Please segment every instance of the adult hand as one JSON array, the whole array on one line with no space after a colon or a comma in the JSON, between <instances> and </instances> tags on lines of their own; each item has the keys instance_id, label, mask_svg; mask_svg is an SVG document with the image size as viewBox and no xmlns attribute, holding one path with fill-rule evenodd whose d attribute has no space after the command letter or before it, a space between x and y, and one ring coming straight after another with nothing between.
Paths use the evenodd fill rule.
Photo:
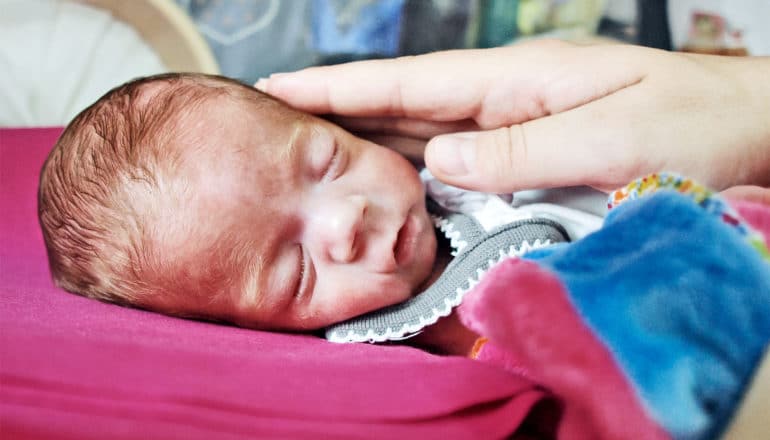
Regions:
<instances>
[{"instance_id":1,"label":"adult hand","mask_svg":"<svg viewBox=\"0 0 770 440\"><path fill-rule=\"evenodd\" d=\"M749 201L770 206L770 188L748 185L741 185L735 186L722 191L722 195L733 200L742 200Z\"/></svg>"},{"instance_id":2,"label":"adult hand","mask_svg":"<svg viewBox=\"0 0 770 440\"><path fill-rule=\"evenodd\" d=\"M441 52L414 57L356 62L343 65L311 68L292 73L278 74L259 81L256 86L298 108L315 113L336 115L335 120L353 131L373 134L387 145L422 145L428 140L424 159L434 175L450 184L485 191L504 192L522 189L584 184L610 190L646 173L663 170L683 173L717 189L739 184L770 185L770 58L732 58L675 53L628 45L581 46L555 41L538 41L511 47Z\"/></svg>"}]
</instances>

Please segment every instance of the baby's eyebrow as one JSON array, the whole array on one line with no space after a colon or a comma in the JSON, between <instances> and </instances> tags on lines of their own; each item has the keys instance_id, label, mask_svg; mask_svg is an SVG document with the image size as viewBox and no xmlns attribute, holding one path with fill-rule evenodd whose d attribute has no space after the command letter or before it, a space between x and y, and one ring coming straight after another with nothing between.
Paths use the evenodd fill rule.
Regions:
<instances>
[{"instance_id":1,"label":"baby's eyebrow","mask_svg":"<svg viewBox=\"0 0 770 440\"><path fill-rule=\"evenodd\" d=\"M243 286L241 290L242 294L239 301L241 307L256 307L264 295L261 294L261 285L265 274L265 270L264 258L261 256L256 256L253 264L248 265L247 273L245 274L244 279Z\"/></svg>"},{"instance_id":2,"label":"baby's eyebrow","mask_svg":"<svg viewBox=\"0 0 770 440\"><path fill-rule=\"evenodd\" d=\"M298 152L298 146L299 140L306 126L305 121L295 121L292 125L293 127L291 135L290 135L286 146L280 153L280 159L288 162L292 164Z\"/></svg>"}]
</instances>

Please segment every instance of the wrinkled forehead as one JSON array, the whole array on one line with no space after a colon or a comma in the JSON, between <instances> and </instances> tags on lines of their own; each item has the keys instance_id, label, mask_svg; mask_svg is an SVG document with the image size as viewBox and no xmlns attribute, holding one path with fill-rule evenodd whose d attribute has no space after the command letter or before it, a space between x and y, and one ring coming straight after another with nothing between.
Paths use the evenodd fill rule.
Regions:
<instances>
[{"instance_id":1,"label":"wrinkled forehead","mask_svg":"<svg viewBox=\"0 0 770 440\"><path fill-rule=\"evenodd\" d=\"M196 146L200 151L216 161L235 154L242 157L246 155L266 161L285 159L291 145L289 140L299 125L307 121L309 116L288 107L284 104L268 98L251 99L247 96L225 96L212 96L206 104L180 115L180 125L187 144Z\"/></svg>"},{"instance_id":2,"label":"wrinkled forehead","mask_svg":"<svg viewBox=\"0 0 770 440\"><path fill-rule=\"evenodd\" d=\"M182 135L178 137L178 148L183 149L182 176L188 180L202 203L213 209L216 204L240 205L258 200L266 204L266 199L278 196L289 188L297 168L293 164L296 158L292 154L296 137L308 119L303 114L289 109L282 104L270 102L264 103L228 98L219 99L192 111L179 125Z\"/></svg>"}]
</instances>

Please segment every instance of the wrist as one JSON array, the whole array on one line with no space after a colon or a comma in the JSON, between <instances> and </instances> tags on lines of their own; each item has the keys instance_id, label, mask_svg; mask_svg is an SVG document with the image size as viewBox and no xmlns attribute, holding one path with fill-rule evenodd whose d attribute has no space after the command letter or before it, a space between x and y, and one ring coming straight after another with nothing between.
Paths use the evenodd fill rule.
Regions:
<instances>
[{"instance_id":1,"label":"wrist","mask_svg":"<svg viewBox=\"0 0 770 440\"><path fill-rule=\"evenodd\" d=\"M659 156L668 159L663 165L688 175L715 190L719 190L738 185L751 185L770 186L770 115L767 102L770 102L770 84L762 80L770 75L770 58L733 57L667 52L670 62L664 62L663 57L651 64L651 75L664 93L663 100L668 99L668 105L662 105L664 112L661 122L678 129L670 135L677 148L669 152L663 150Z\"/></svg>"},{"instance_id":2,"label":"wrist","mask_svg":"<svg viewBox=\"0 0 770 440\"><path fill-rule=\"evenodd\" d=\"M726 72L733 80L740 91L739 95L744 102L739 102L737 108L741 109L738 117L748 120L750 125L743 125L744 133L736 132L736 142L732 147L737 151L743 151L741 163L745 172L740 175L736 184L758 185L766 187L770 186L770 103L770 84L767 80L770 76L770 57L736 57L727 59L725 64Z\"/></svg>"}]
</instances>

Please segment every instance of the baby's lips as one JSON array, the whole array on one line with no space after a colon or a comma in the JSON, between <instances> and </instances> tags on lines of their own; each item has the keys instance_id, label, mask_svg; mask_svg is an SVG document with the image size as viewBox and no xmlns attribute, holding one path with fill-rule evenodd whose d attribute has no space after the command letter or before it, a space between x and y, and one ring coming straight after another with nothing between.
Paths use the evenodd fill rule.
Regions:
<instances>
[{"instance_id":1,"label":"baby's lips","mask_svg":"<svg viewBox=\"0 0 770 440\"><path fill-rule=\"evenodd\" d=\"M369 270L379 274L391 274L395 273L399 270L399 266L396 260L395 253L395 248L397 241L395 237L384 236L373 237L369 235L370 239L363 243L360 256L364 259L365 267Z\"/></svg>"},{"instance_id":2,"label":"baby's lips","mask_svg":"<svg viewBox=\"0 0 770 440\"><path fill-rule=\"evenodd\" d=\"M389 248L384 246L382 248L383 250L382 255L374 259L378 262L378 266L375 272L386 274L392 273L396 272L399 268L395 255L395 248L396 242L394 242L393 246Z\"/></svg>"}]
</instances>

